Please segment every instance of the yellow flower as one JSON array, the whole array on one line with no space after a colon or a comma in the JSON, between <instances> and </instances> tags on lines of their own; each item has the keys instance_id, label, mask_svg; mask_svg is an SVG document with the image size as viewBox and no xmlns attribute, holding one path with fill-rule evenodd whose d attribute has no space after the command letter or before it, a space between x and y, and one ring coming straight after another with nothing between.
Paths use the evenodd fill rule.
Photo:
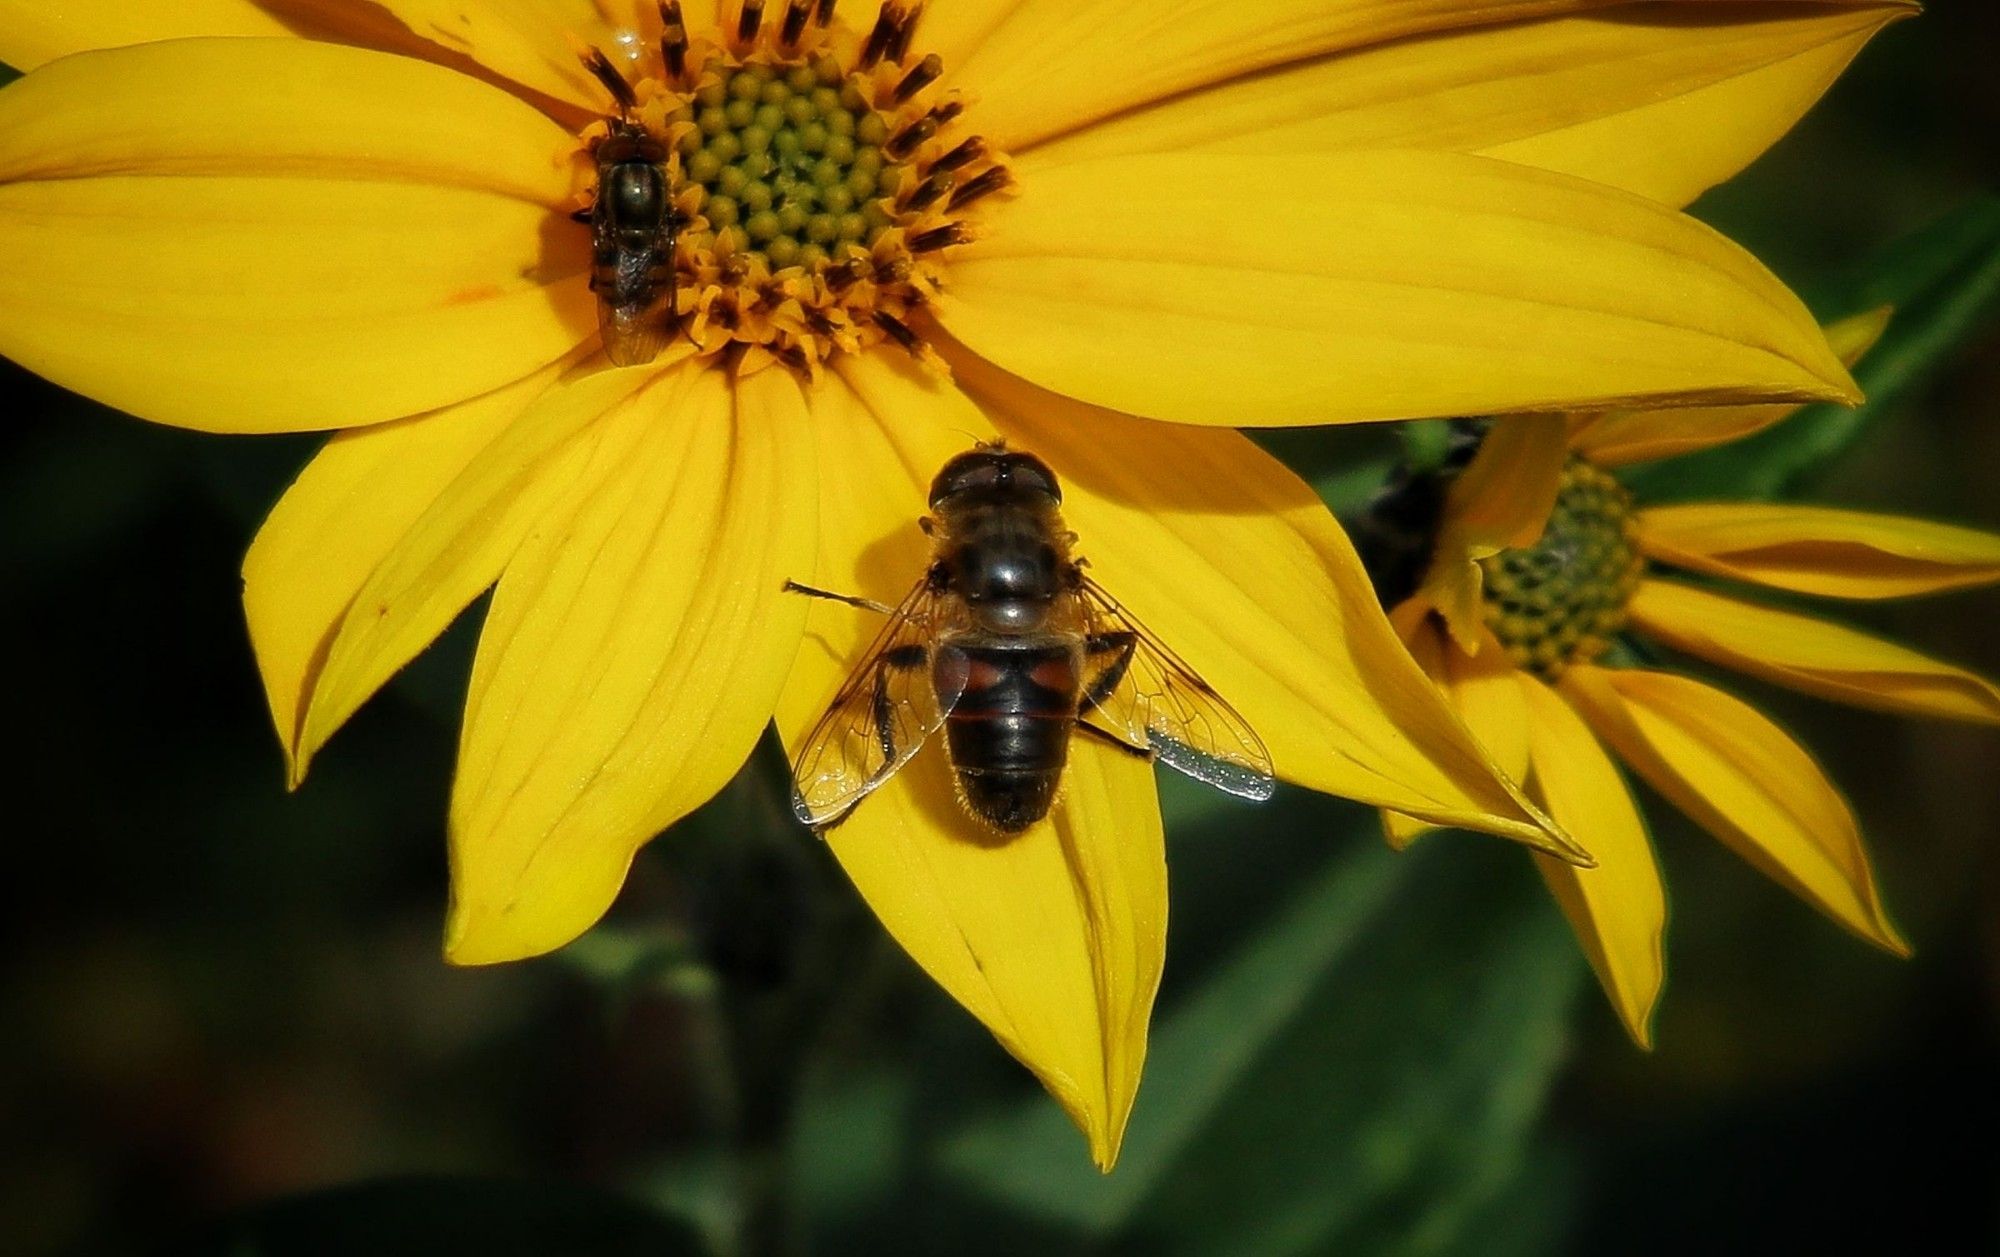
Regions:
<instances>
[{"instance_id":1,"label":"yellow flower","mask_svg":"<svg viewBox=\"0 0 2000 1257\"><path fill-rule=\"evenodd\" d=\"M943 0L922 11L860 0L681 0L185 0L172 4L0 0L0 58L32 72L0 94L0 353L147 420L230 433L340 429L273 512L245 564L245 603L293 781L343 721L483 590L497 585L472 677L451 807L451 960L499 962L563 945L606 910L638 846L715 792L773 717L795 742L873 630L861 613L781 594L787 577L882 598L915 577L924 482L949 454L998 432L1053 464L1093 570L1252 720L1290 781L1573 854L1480 751L1397 644L1344 537L1307 487L1230 428L1649 402L1853 399L1852 383L1795 297L1741 250L1674 210L1781 135L1877 29L1912 10L1905 3L1596 5L1585 0ZM830 847L897 940L1048 1084L1110 1164L1136 1087L1164 942L1165 857L1150 773L1080 745L1054 820L1007 844L968 842L935 762L921 761L832 836ZM594 144L621 111L665 146L681 215L673 310L685 333L648 365L609 370L598 350L590 252Z\"/></svg>"},{"instance_id":2,"label":"yellow flower","mask_svg":"<svg viewBox=\"0 0 2000 1257\"><path fill-rule=\"evenodd\" d=\"M1811 694L1878 710L2000 725L2000 689L1985 679L1868 634L1660 573L1661 567L1798 594L1870 601L2000 582L2000 535L1906 518L1815 506L1744 502L1639 506L1607 469L1722 445L1758 432L1792 413L1786 406L1540 417L1496 426L1444 495L1436 548L1420 586L1391 612L1415 655L1504 767L1597 858L1592 869L1536 858L1630 1035L1645 1045L1663 977L1664 890L1641 817L1601 742L1683 812L1744 859L1861 937L1899 955L1908 948L1885 914L1851 809L1809 754L1757 710L1715 687L1665 670L1603 662L1623 629L1685 654ZM1850 362L1871 344L1887 320L1883 310L1828 329ZM1430 826L1389 814L1390 839L1402 846Z\"/></svg>"}]
</instances>

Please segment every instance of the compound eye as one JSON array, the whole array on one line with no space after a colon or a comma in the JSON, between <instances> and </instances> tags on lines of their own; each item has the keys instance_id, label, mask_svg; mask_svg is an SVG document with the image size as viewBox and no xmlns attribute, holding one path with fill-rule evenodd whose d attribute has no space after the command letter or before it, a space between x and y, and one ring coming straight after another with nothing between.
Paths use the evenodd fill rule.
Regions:
<instances>
[{"instance_id":1,"label":"compound eye","mask_svg":"<svg viewBox=\"0 0 2000 1257\"><path fill-rule=\"evenodd\" d=\"M1053 471L1036 456L1024 454L1017 454L1012 457L1008 472L1009 483L1019 488L1043 493L1059 503L1061 499L1061 490Z\"/></svg>"},{"instance_id":2,"label":"compound eye","mask_svg":"<svg viewBox=\"0 0 2000 1257\"><path fill-rule=\"evenodd\" d=\"M994 487L1000 480L1000 464L993 455L981 450L955 457L945 465L934 480L929 501L933 509L949 498L976 489Z\"/></svg>"}]
</instances>

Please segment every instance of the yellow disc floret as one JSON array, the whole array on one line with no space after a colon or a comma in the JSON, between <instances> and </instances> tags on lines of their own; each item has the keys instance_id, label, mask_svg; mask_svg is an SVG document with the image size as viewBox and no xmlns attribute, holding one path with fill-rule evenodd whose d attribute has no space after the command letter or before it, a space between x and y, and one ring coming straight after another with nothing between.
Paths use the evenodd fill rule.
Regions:
<instances>
[{"instance_id":1,"label":"yellow disc floret","mask_svg":"<svg viewBox=\"0 0 2000 1257\"><path fill-rule=\"evenodd\" d=\"M1571 664L1590 661L1602 655L1625 623L1628 604L1643 570L1630 494L1613 476L1584 459L1572 457L1565 467L1556 503L1540 539L1532 546L1503 551L1483 561L1484 617L1515 665L1552 680Z\"/></svg>"},{"instance_id":2,"label":"yellow disc floret","mask_svg":"<svg viewBox=\"0 0 2000 1257\"><path fill-rule=\"evenodd\" d=\"M1006 166L980 137L963 132L963 103L939 89L941 58L911 51L921 7L887 3L866 33L840 24L832 0L792 0L782 5L746 0L716 33L688 32L674 0L662 4L657 58L650 39L634 38L618 61L591 49L586 62L607 84L621 113L658 136L670 149L668 172L678 223L675 308L681 328L701 353L729 356L751 368L773 359L810 373L835 354L890 341L933 361L912 323L936 291L945 253L973 238L972 206L1009 185ZM585 152L609 129L609 117L580 136ZM578 199L587 207L595 191L586 185Z\"/></svg>"}]
</instances>

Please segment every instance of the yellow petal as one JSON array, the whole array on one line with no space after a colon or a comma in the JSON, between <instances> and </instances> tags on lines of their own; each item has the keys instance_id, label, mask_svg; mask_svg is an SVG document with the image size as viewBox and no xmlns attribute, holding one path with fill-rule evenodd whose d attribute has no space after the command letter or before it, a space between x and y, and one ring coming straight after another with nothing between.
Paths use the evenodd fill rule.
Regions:
<instances>
[{"instance_id":1,"label":"yellow petal","mask_svg":"<svg viewBox=\"0 0 2000 1257\"><path fill-rule=\"evenodd\" d=\"M1426 617L1402 636L1425 675L1441 689L1451 707L1509 781L1526 782L1529 763L1529 711L1522 693L1522 682L1505 653L1484 623L1475 624L1477 652L1469 654L1447 635L1439 621ZM1384 819L1391 844L1401 850L1434 826L1401 813L1388 812Z\"/></svg>"},{"instance_id":2,"label":"yellow petal","mask_svg":"<svg viewBox=\"0 0 2000 1257\"><path fill-rule=\"evenodd\" d=\"M1153 775L1143 762L1088 742L1073 743L1061 801L1048 820L1004 841L979 833L955 801L945 756L926 750L827 837L830 848L892 937L1040 1080L1088 1139L1093 1160L1106 1172L1115 1163L1143 1065L1148 1024L1163 959L1167 901L1163 835Z\"/></svg>"},{"instance_id":3,"label":"yellow petal","mask_svg":"<svg viewBox=\"0 0 2000 1257\"><path fill-rule=\"evenodd\" d=\"M170 3L137 3L127 0L0 0L0 62L24 72L71 53L154 41L207 35L282 36L291 33L284 21L251 0L174 0Z\"/></svg>"},{"instance_id":4,"label":"yellow petal","mask_svg":"<svg viewBox=\"0 0 2000 1257\"><path fill-rule=\"evenodd\" d=\"M586 339L596 317L587 285L587 234L552 211L569 186L558 160L570 139L544 117L497 89L420 61L303 40L209 39L146 45L67 57L0 91L0 351L52 380L149 419L211 430L247 432L334 427L387 420L455 403L520 379ZM424 125L411 126L409 101L424 101Z\"/></svg>"},{"instance_id":5,"label":"yellow petal","mask_svg":"<svg viewBox=\"0 0 2000 1257\"><path fill-rule=\"evenodd\" d=\"M1797 404L1775 404L1652 410L1616 411L1588 418L1576 433L1573 443L1576 452L1601 466L1614 467L1679 455L1734 442L1766 428L1798 412Z\"/></svg>"},{"instance_id":6,"label":"yellow petal","mask_svg":"<svg viewBox=\"0 0 2000 1257\"><path fill-rule=\"evenodd\" d=\"M266 37L292 36L356 45L476 69L437 45L418 38L375 5L347 0L175 0L171 3L133 3L129 0L64 0L59 6L46 0L0 0L0 61L24 72L70 54L149 42L211 36Z\"/></svg>"},{"instance_id":7,"label":"yellow petal","mask_svg":"<svg viewBox=\"0 0 2000 1257\"><path fill-rule=\"evenodd\" d=\"M2000 534L1914 519L1823 507L1743 502L1653 507L1639 512L1640 545L1646 555L1663 563L1800 593L1855 599L1895 598L2000 582Z\"/></svg>"},{"instance_id":8,"label":"yellow petal","mask_svg":"<svg viewBox=\"0 0 2000 1257\"><path fill-rule=\"evenodd\" d=\"M965 249L936 308L951 331L979 354L1052 390L1132 413L1190 423L1255 426L1597 408L1643 397L1689 404L1753 397L1854 399L1854 387L1799 301L1748 255L1695 221L1633 196L1558 175L1452 153L1354 152L1276 161L1220 156L1150 156L1022 168L1020 195L993 213L991 235Z\"/></svg>"},{"instance_id":9,"label":"yellow petal","mask_svg":"<svg viewBox=\"0 0 2000 1257\"><path fill-rule=\"evenodd\" d=\"M1408 603L1391 615L1391 621L1412 657L1427 678L1451 701L1444 655L1447 645L1442 626L1425 610L1402 614ZM1440 827L1431 822L1393 810L1384 810L1380 814L1386 841L1397 851L1407 850L1417 839ZM1465 713L1461 710L1456 713L1463 719ZM1513 779L1520 780L1518 773Z\"/></svg>"},{"instance_id":10,"label":"yellow petal","mask_svg":"<svg viewBox=\"0 0 2000 1257\"><path fill-rule=\"evenodd\" d=\"M920 42L942 54L951 70L948 82L979 99L979 128L1003 148L1015 150L1123 111L1295 61L1410 35L1593 6L1603 0L1189 0L1024 0L1008 5L980 2L934 5L919 31Z\"/></svg>"},{"instance_id":11,"label":"yellow petal","mask_svg":"<svg viewBox=\"0 0 2000 1257\"><path fill-rule=\"evenodd\" d=\"M1643 581L1630 606L1632 624L1642 631L1688 653L1811 694L1867 708L1992 724L2000 722L2000 689L1982 677L1858 631L1802 615L1742 602L1671 581Z\"/></svg>"},{"instance_id":12,"label":"yellow petal","mask_svg":"<svg viewBox=\"0 0 2000 1257\"><path fill-rule=\"evenodd\" d=\"M1181 151L1282 155L1364 148L1425 148L1477 152L1610 184L1681 206L1758 156L1812 104L1874 33L1914 8L1894 2L1798 6L1682 2L1622 5L1607 13L1483 25L1301 61L1161 101L1064 135L1037 151L1038 160Z\"/></svg>"},{"instance_id":13,"label":"yellow petal","mask_svg":"<svg viewBox=\"0 0 2000 1257\"><path fill-rule=\"evenodd\" d=\"M602 50L616 61L637 63L650 56L660 23L653 5L632 0L408 0L374 0L377 5L419 37L451 53L463 56L507 81L560 102L594 112L604 112L611 102L605 88L584 68L576 48L586 45ZM684 0L683 11L691 33L704 36L713 33L715 0Z\"/></svg>"},{"instance_id":14,"label":"yellow petal","mask_svg":"<svg viewBox=\"0 0 2000 1257\"><path fill-rule=\"evenodd\" d=\"M806 407L788 373L768 370L734 385L717 370L683 369L605 413L588 435L596 442L582 476L511 560L493 598L474 667L452 803L453 904L445 951L456 964L516 959L563 945L594 923L610 904L638 847L710 797L737 771L767 724L800 641L806 607L781 584L812 561L817 482Z\"/></svg>"},{"instance_id":15,"label":"yellow petal","mask_svg":"<svg viewBox=\"0 0 2000 1257\"><path fill-rule=\"evenodd\" d=\"M955 800L946 756L929 747L828 836L830 848L890 933L920 965L1040 1078L1088 1138L1095 1161L1107 1170L1115 1159L1143 1064L1149 1015L1160 972L1167 912L1163 841L1152 773L1138 760L1082 742L1073 744L1062 799L1050 820L1007 840L973 826ZM920 578L928 547L916 525L931 476L942 461L970 445L970 436L941 425L923 408L871 409L854 383L877 393L885 376L908 390L925 389L902 365L868 358L843 360L814 402L814 429L830 492L822 494L817 584L880 599L895 599ZM836 604L814 601L804 642L780 704L779 726L794 749L880 626L878 616Z\"/></svg>"},{"instance_id":16,"label":"yellow petal","mask_svg":"<svg viewBox=\"0 0 2000 1257\"><path fill-rule=\"evenodd\" d=\"M1843 363L1851 367L1857 364L1875 345L1887 329L1893 315L1893 306L1882 305L1845 318L1828 325L1825 330L1829 344Z\"/></svg>"},{"instance_id":17,"label":"yellow petal","mask_svg":"<svg viewBox=\"0 0 2000 1257\"><path fill-rule=\"evenodd\" d=\"M298 745L309 695L315 688L330 642L363 587L407 539L429 507L484 449L554 382L555 367L486 396L424 416L339 434L324 446L268 516L244 561L244 607L273 718L286 752L291 781L301 780L305 766ZM440 614L410 635L410 645L418 650L462 605L436 608ZM505 555L494 555L492 566L466 598L495 579Z\"/></svg>"},{"instance_id":18,"label":"yellow petal","mask_svg":"<svg viewBox=\"0 0 2000 1257\"><path fill-rule=\"evenodd\" d=\"M1097 579L1141 621L1151 627L1248 720L1268 745L1280 775L1299 784L1454 826L1488 832L1576 858L1586 858L1537 814L1471 737L1397 639L1345 535L1309 486L1238 432L1155 424L1051 395L947 345L961 384L1011 442L1047 458L1064 482L1064 515ZM883 393L870 398L881 409L919 404L911 395Z\"/></svg>"},{"instance_id":19,"label":"yellow petal","mask_svg":"<svg viewBox=\"0 0 2000 1257\"><path fill-rule=\"evenodd\" d=\"M1471 731L1511 780L1526 780L1530 754L1529 729L1532 714L1522 690L1529 679L1515 670L1489 628L1479 626L1480 649L1472 654L1447 646L1443 658L1446 680L1455 709L1462 715Z\"/></svg>"},{"instance_id":20,"label":"yellow petal","mask_svg":"<svg viewBox=\"0 0 2000 1257\"><path fill-rule=\"evenodd\" d=\"M1517 687L1529 716L1524 725L1532 746L1533 789L1552 815L1591 849L1599 864L1582 870L1539 855L1536 864L1573 928L1605 992L1634 1041L1650 1048L1652 1015L1664 980L1663 938L1666 921L1665 892L1642 818L1618 771L1584 723L1562 698L1532 677L1521 676Z\"/></svg>"},{"instance_id":21,"label":"yellow petal","mask_svg":"<svg viewBox=\"0 0 2000 1257\"><path fill-rule=\"evenodd\" d=\"M1475 655L1490 638L1483 621L1483 572L1478 562L1505 549L1529 546L1539 539L1555 503L1568 453L1568 423L1564 416L1551 414L1510 417L1497 421L1464 471L1451 484L1430 563L1419 592L1437 611L1461 652Z\"/></svg>"},{"instance_id":22,"label":"yellow petal","mask_svg":"<svg viewBox=\"0 0 2000 1257\"><path fill-rule=\"evenodd\" d=\"M1617 466L1675 456L1734 442L1787 418L1798 410L1794 405L1751 405L1727 407L1624 411L1586 417L1571 442L1577 452L1602 466ZM1853 367L1886 329L1891 312L1886 306L1828 325L1826 332L1829 344L1845 365Z\"/></svg>"},{"instance_id":23,"label":"yellow petal","mask_svg":"<svg viewBox=\"0 0 2000 1257\"><path fill-rule=\"evenodd\" d=\"M1909 948L1886 917L1852 813L1812 757L1766 717L1730 695L1690 679L1659 672L1578 667L1565 673L1564 689L1601 736L1659 792L1743 858L1863 938L1900 955Z\"/></svg>"},{"instance_id":24,"label":"yellow petal","mask_svg":"<svg viewBox=\"0 0 2000 1257\"><path fill-rule=\"evenodd\" d=\"M454 429L409 438L375 443L365 429L332 450L338 470L308 487L304 499L282 503L276 522L295 509L302 513L285 521L276 552L256 557L272 586L259 597L252 619L268 623L267 638L312 650L277 670L286 683L302 682L290 724L279 723L293 785L302 780L314 755L361 705L495 581L527 532L572 489L586 452L574 438L652 378L638 371L599 373L551 390L543 377L452 412ZM399 484L398 506L363 527L347 522L357 503L373 503L376 483ZM437 465L429 468L391 466L390 459L428 454ZM260 646L260 663L273 663L278 651ZM300 595L303 583L318 587L313 597ZM276 708L279 684L267 679ZM413 421L413 430L436 421L430 417Z\"/></svg>"},{"instance_id":25,"label":"yellow petal","mask_svg":"<svg viewBox=\"0 0 2000 1257\"><path fill-rule=\"evenodd\" d=\"M1610 98L1592 115L1481 149L1490 156L1588 177L1675 205L1685 205L1757 159L1815 103L1868 41L1888 23L1917 14L1917 5L1900 2L1781 6L1762 4L1720 5L1679 1L1620 10L1593 23L1610 34L1603 52L1621 52L1630 60L1614 67L1585 64L1577 82L1548 85L1556 97L1603 93ZM1660 25L1649 29L1619 29L1626 21L1639 25L1656 14Z\"/></svg>"},{"instance_id":26,"label":"yellow petal","mask_svg":"<svg viewBox=\"0 0 2000 1257\"><path fill-rule=\"evenodd\" d=\"M1461 546L1475 558L1486 558L1504 549L1529 546L1539 539L1556 499L1566 458L1567 421L1562 415L1530 415L1497 419L1464 472L1454 482L1449 496L1447 525Z\"/></svg>"}]
</instances>

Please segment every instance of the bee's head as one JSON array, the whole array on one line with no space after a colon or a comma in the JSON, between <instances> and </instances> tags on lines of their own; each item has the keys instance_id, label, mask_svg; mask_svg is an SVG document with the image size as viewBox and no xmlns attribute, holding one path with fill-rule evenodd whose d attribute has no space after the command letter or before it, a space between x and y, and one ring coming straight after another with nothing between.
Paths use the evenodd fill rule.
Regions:
<instances>
[{"instance_id":1,"label":"bee's head","mask_svg":"<svg viewBox=\"0 0 2000 1257\"><path fill-rule=\"evenodd\" d=\"M949 460L933 480L928 503L933 510L943 508L947 502L967 494L1008 493L1041 495L1058 505L1061 501L1061 491L1055 474L1041 459L1025 452L1008 450L1003 441L982 444Z\"/></svg>"},{"instance_id":2,"label":"bee's head","mask_svg":"<svg viewBox=\"0 0 2000 1257\"><path fill-rule=\"evenodd\" d=\"M601 167L630 162L657 164L667 162L668 150L664 143L639 124L614 119L609 124L608 133L597 141L592 151L594 157Z\"/></svg>"}]
</instances>

